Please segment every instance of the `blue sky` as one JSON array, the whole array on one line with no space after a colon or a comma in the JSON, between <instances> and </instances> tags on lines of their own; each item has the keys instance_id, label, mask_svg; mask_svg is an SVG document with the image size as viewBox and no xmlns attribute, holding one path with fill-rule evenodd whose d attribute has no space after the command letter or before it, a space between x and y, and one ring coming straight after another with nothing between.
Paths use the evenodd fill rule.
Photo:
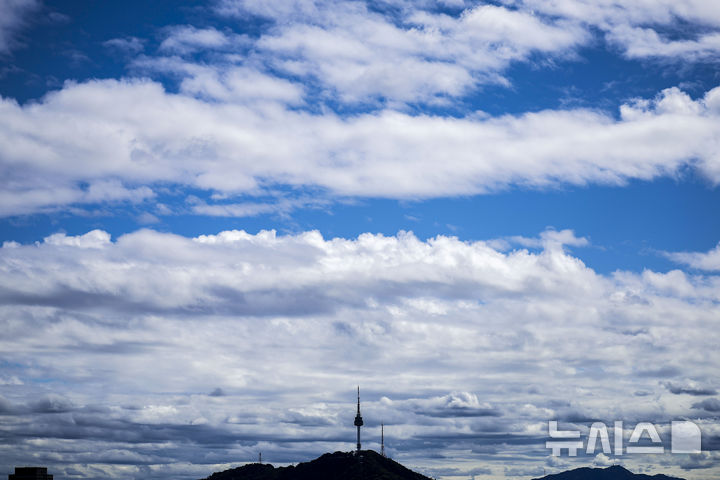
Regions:
<instances>
[{"instance_id":1,"label":"blue sky","mask_svg":"<svg viewBox=\"0 0 720 480\"><path fill-rule=\"evenodd\" d=\"M202 2L70 2L5 0L0 28L0 257L0 321L8 334L0 344L0 466L47 463L63 478L128 478L171 475L190 479L255 458L259 448L275 463L296 462L345 445L344 412L358 382L368 394L369 429L384 419L396 458L439 478L524 478L577 465L623 462L633 469L700 479L718 475L718 357L715 351L720 297L720 140L720 9L711 1L617 3L610 0L409 1L217 0ZM578 418L614 421L693 419L702 424L707 451L697 455L650 458L584 456L576 462L548 456L540 427L555 419L584 427Z\"/></svg>"}]
</instances>

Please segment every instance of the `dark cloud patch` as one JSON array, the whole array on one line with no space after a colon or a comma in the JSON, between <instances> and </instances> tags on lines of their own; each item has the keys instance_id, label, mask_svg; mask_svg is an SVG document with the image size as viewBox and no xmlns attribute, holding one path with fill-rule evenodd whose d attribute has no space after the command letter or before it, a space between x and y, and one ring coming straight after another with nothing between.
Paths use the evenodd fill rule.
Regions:
<instances>
[{"instance_id":1,"label":"dark cloud patch","mask_svg":"<svg viewBox=\"0 0 720 480\"><path fill-rule=\"evenodd\" d=\"M195 305L189 308L193 311L199 311L206 314L228 314L263 317L282 315L295 316L300 316L316 314L325 314L333 312L343 304L337 298L322 292L321 288L285 289L241 291L223 286L215 286L208 290L215 298L212 303ZM353 300L347 297L343 300Z\"/></svg>"},{"instance_id":2,"label":"dark cloud patch","mask_svg":"<svg viewBox=\"0 0 720 480\"><path fill-rule=\"evenodd\" d=\"M287 443L335 442L347 440L344 436L328 432L310 435L302 431L300 435L295 434L260 432L236 428L231 424L208 425L206 424L196 425L165 423L142 423L123 418L112 418L105 414L92 414L78 410L68 413L52 412L58 415L29 414L27 408L14 427L5 431L5 438L15 438L22 441L35 438L114 442L127 445L158 444L167 443L192 445L203 448L223 449L233 445L252 446L260 442L268 442L280 445ZM324 422L315 417L304 417L298 414L296 419L289 418L287 422L305 426L328 426L329 422ZM63 409L55 404L47 405L43 404L43 409L49 411ZM16 407L13 414L20 415Z\"/></svg>"},{"instance_id":3,"label":"dark cloud patch","mask_svg":"<svg viewBox=\"0 0 720 480\"><path fill-rule=\"evenodd\" d=\"M46 395L38 400L25 404L15 404L5 398L0 396L0 415L16 415L39 414L53 414L70 412L78 408L73 405L71 401L58 395Z\"/></svg>"},{"instance_id":4,"label":"dark cloud patch","mask_svg":"<svg viewBox=\"0 0 720 480\"><path fill-rule=\"evenodd\" d=\"M692 408L702 409L709 412L720 412L720 399L716 398L709 398L702 401L692 404Z\"/></svg>"},{"instance_id":5,"label":"dark cloud patch","mask_svg":"<svg viewBox=\"0 0 720 480\"><path fill-rule=\"evenodd\" d=\"M54 307L69 310L84 310L88 311L107 310L126 313L159 313L168 311L168 309L161 308L151 302L138 301L123 295L116 295L109 293L80 290L62 285L57 285L51 290L44 293L30 293L12 290L8 288L0 287L0 304L50 307Z\"/></svg>"},{"instance_id":6,"label":"dark cloud patch","mask_svg":"<svg viewBox=\"0 0 720 480\"><path fill-rule=\"evenodd\" d=\"M351 338L356 338L356 330L348 322L338 321L333 323L333 327L336 332L343 335L347 336Z\"/></svg>"},{"instance_id":7,"label":"dark cloud patch","mask_svg":"<svg viewBox=\"0 0 720 480\"><path fill-rule=\"evenodd\" d=\"M115 313L138 314L214 315L236 315L256 317L267 317L280 315L293 316L301 316L332 313L341 307L351 306L358 307L364 305L364 299L358 295L349 295L340 297L322 292L327 289L322 285L315 288L262 290L241 291L230 287L216 286L206 289L207 294L213 296L211 301L199 299L183 305L164 305L160 302L143 301L124 295L101 292L84 291L60 285L45 293L31 293L15 291L0 287L0 305L44 306L77 311L110 311Z\"/></svg>"},{"instance_id":8,"label":"dark cloud patch","mask_svg":"<svg viewBox=\"0 0 720 480\"><path fill-rule=\"evenodd\" d=\"M498 445L502 444L511 445L544 445L545 437L534 436L523 434L501 433L474 433L448 432L450 433L428 434L419 434L414 437L419 441L437 441L439 445L447 445L448 442L461 441L470 441L474 444L481 444Z\"/></svg>"},{"instance_id":9,"label":"dark cloud patch","mask_svg":"<svg viewBox=\"0 0 720 480\"><path fill-rule=\"evenodd\" d=\"M680 466L683 470L692 470L705 469L710 468L716 465L716 460L706 455L700 454L695 455L690 455L686 458L681 461Z\"/></svg>"},{"instance_id":10,"label":"dark cloud patch","mask_svg":"<svg viewBox=\"0 0 720 480\"><path fill-rule=\"evenodd\" d=\"M38 401L30 404L29 410L33 413L62 413L69 412L75 409L74 405L69 400L56 395L52 395L41 399Z\"/></svg>"},{"instance_id":11,"label":"dark cloud patch","mask_svg":"<svg viewBox=\"0 0 720 480\"><path fill-rule=\"evenodd\" d=\"M717 395L717 390L713 388L692 384L678 384L670 382L665 382L663 385L672 393L678 395L682 394L686 394L696 396Z\"/></svg>"},{"instance_id":12,"label":"dark cloud patch","mask_svg":"<svg viewBox=\"0 0 720 480\"><path fill-rule=\"evenodd\" d=\"M7 399L0 395L0 415L10 415L16 413L16 406L11 402Z\"/></svg>"},{"instance_id":13,"label":"dark cloud patch","mask_svg":"<svg viewBox=\"0 0 720 480\"><path fill-rule=\"evenodd\" d=\"M173 442L188 442L196 444L221 446L233 444L235 442L249 442L255 443L254 436L235 434L224 428L201 425L145 424L124 419L110 418L104 415L76 413L48 416L27 416L11 431L6 432L6 436L24 438L49 438L72 440L91 440L108 441L129 444Z\"/></svg>"},{"instance_id":14,"label":"dark cloud patch","mask_svg":"<svg viewBox=\"0 0 720 480\"><path fill-rule=\"evenodd\" d=\"M563 422L578 424L592 423L599 420L588 411L583 411L573 408L567 409L562 409L558 411L556 419Z\"/></svg>"},{"instance_id":15,"label":"dark cloud patch","mask_svg":"<svg viewBox=\"0 0 720 480\"><path fill-rule=\"evenodd\" d=\"M640 377L663 378L670 378L678 376L682 374L682 369L676 366L672 365L666 365L655 368L645 369L638 369L636 373Z\"/></svg>"},{"instance_id":16,"label":"dark cloud patch","mask_svg":"<svg viewBox=\"0 0 720 480\"><path fill-rule=\"evenodd\" d=\"M72 345L61 347L61 350L72 351L80 351L88 353L103 354L115 354L119 355L144 353L152 351L159 347L166 347L170 344L160 341L147 342L141 341L114 341L110 343L101 343L79 342Z\"/></svg>"},{"instance_id":17,"label":"dark cloud patch","mask_svg":"<svg viewBox=\"0 0 720 480\"><path fill-rule=\"evenodd\" d=\"M488 408L476 407L453 406L446 408L441 408L429 410L416 410L414 413L425 416L442 418L463 417L498 417L503 415L499 409L492 407Z\"/></svg>"},{"instance_id":18,"label":"dark cloud patch","mask_svg":"<svg viewBox=\"0 0 720 480\"><path fill-rule=\"evenodd\" d=\"M498 450L497 446L491 445L479 445L471 448L471 452L475 454L484 455L493 455L497 454L499 450Z\"/></svg>"},{"instance_id":19,"label":"dark cloud patch","mask_svg":"<svg viewBox=\"0 0 720 480\"><path fill-rule=\"evenodd\" d=\"M713 451L720 451L720 435L713 435L703 434L701 442L701 450L710 452Z\"/></svg>"}]
</instances>

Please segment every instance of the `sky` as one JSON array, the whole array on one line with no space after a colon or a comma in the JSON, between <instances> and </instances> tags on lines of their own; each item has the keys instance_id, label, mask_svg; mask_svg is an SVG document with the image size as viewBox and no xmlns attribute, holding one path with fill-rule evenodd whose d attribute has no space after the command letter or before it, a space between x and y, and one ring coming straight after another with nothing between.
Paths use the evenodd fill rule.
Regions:
<instances>
[{"instance_id":1,"label":"sky","mask_svg":"<svg viewBox=\"0 0 720 480\"><path fill-rule=\"evenodd\" d=\"M312 459L325 452L354 449L356 386L362 390L363 447L378 450L382 422L387 454L410 468L441 480L527 479L576 467L621 464L636 472L668 474L694 480L720 476L720 81L720 4L711 0L496 0L334 0L90 1L0 0L0 476L22 465L46 465L56 479L196 479L258 459L282 466ZM597 450L553 457L547 447L550 420L586 435L592 422L623 422L625 442L640 421L656 424L666 453L641 455ZM670 454L669 422L694 421L702 431L702 453Z\"/></svg>"}]
</instances>

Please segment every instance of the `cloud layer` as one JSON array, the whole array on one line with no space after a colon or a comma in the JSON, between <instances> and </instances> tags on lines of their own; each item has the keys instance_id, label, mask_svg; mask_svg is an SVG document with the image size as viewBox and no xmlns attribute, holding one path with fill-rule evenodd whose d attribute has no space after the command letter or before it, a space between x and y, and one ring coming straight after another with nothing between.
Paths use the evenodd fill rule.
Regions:
<instances>
[{"instance_id":1,"label":"cloud layer","mask_svg":"<svg viewBox=\"0 0 720 480\"><path fill-rule=\"evenodd\" d=\"M275 463L298 462L327 451L353 449L354 387L363 388L364 446L377 449L382 421L390 456L433 477L524 478L583 464L607 465L619 461L638 471L667 473L695 480L716 478L720 448L717 326L720 319L720 246L705 252L661 252L678 270L599 273L581 260L591 240L568 229L473 242L440 235L423 241L407 231L390 237L366 232L355 238L326 238L316 230L286 235L228 230L189 238L148 229L116 236L99 229L75 236L62 233L66 216L103 212L107 231L129 232L114 215L128 208L144 212L137 221L157 225L166 214L224 217L275 215L368 198L411 200L480 195L512 190L627 183L696 174L715 189L720 181L720 88L712 74L720 51L720 8L708 1L510 0L488 3L459 0L430 1L218 0L175 16L155 29L108 30L112 38L89 36L87 53L59 29L47 34L90 62L125 74L119 78L79 77L34 100L0 99L0 216L7 228L35 232L33 222L59 222L58 232L30 245L7 240L0 253L0 473L20 464L47 464L58 479L202 478L215 471L262 457ZM666 441L670 420L694 420L704 429L701 455L613 457L608 451L574 459L550 457L545 445L548 420L585 430L593 421L626 421L626 439L635 421L657 422ZM568 74L568 78L543 88L571 91L594 68L571 70L598 57L611 68L669 67L690 72L651 82L642 74L642 99L615 86L611 97L577 104L554 92L552 101L534 102L535 88L516 93L518 82ZM10 60L0 73L17 84L41 81L41 75L11 64L15 54L41 55L43 49L24 44L31 11L43 22L64 22L83 32L83 21L32 1L0 0L0 58ZM83 70L67 65L45 78L50 86ZM636 82L629 71L609 80L621 86ZM47 218L12 218L43 213Z\"/></svg>"},{"instance_id":2,"label":"cloud layer","mask_svg":"<svg viewBox=\"0 0 720 480\"><path fill-rule=\"evenodd\" d=\"M7 242L0 252L1 347L4 379L0 387L0 422L13 459L52 465L59 475L80 469L87 478L173 475L178 478L198 478L233 462L254 460L258 451L273 462L293 462L330 450L352 448L353 386L363 386L366 446L376 448L379 423L384 421L387 446L394 457L428 473L450 475L429 454L460 458L460 451L477 451L475 463L463 455L466 471L479 467L499 476L509 455L522 476L522 465L536 469L549 453L544 448L548 419L588 426L594 420L654 421L660 423L689 416L703 425L708 452L717 449L715 396L718 384L714 326L719 320L720 284L715 276L690 275L681 271L597 274L563 246L588 243L569 231L545 231L537 240L520 239L534 250L491 247L497 242L467 242L440 236L423 242L408 232L391 237L366 233L355 239L324 239L317 231L282 237L268 230L254 235L238 230L189 239L146 229L114 239L98 230L80 236L54 235L33 246ZM664 472L681 468L670 462Z\"/></svg>"},{"instance_id":3,"label":"cloud layer","mask_svg":"<svg viewBox=\"0 0 720 480\"><path fill-rule=\"evenodd\" d=\"M716 185L720 179L718 155L720 92L716 87L695 100L676 87L663 90L653 98L624 100L615 111L562 108L494 117L479 111L449 117L426 109L462 103L489 83L513 87L505 72L518 62L548 69L556 62L573 62L601 34L609 49L619 47L627 58L716 62L720 19L717 8L706 2L642 2L624 6L613 1L563 2L508 1L498 5L463 2L334 2L314 1L268 2L226 0L213 5L214 13L239 28L175 24L159 27L156 44L136 37L106 39L103 44L129 62L128 78L71 82L35 102L20 105L11 98L0 99L0 171L4 179L0 194L0 216L10 216L87 208L119 202L156 202L157 191L169 186L180 192L194 188L226 198L261 196L280 187L322 192L328 197L431 198L481 194L514 187L539 188L558 185L619 184L632 179L648 180L694 168ZM8 46L34 2L12 1L7 6L6 25L0 25L0 52ZM234 202L203 206L204 211L241 216L286 209L274 204L245 209Z\"/></svg>"},{"instance_id":4,"label":"cloud layer","mask_svg":"<svg viewBox=\"0 0 720 480\"><path fill-rule=\"evenodd\" d=\"M256 87L253 102L221 103L201 100L182 94L169 94L157 82L106 80L67 85L38 103L22 106L6 98L0 105L0 168L5 179L0 192L0 214L7 216L66 208L71 205L124 201L151 201L158 186L168 184L230 194L262 194L269 187L287 185L298 188L319 188L333 196L420 198L480 194L516 185L535 188L566 184L581 185L589 183L620 184L630 179L650 180L692 166L716 184L720 179L720 163L717 155L720 132L720 88L695 101L676 87L662 91L655 99L642 99L620 106L620 119L588 109L550 110L513 116L456 118L410 114L388 110L345 117L327 113L320 115L288 108L271 99L259 104L263 91L276 98L279 89Z\"/></svg>"}]
</instances>

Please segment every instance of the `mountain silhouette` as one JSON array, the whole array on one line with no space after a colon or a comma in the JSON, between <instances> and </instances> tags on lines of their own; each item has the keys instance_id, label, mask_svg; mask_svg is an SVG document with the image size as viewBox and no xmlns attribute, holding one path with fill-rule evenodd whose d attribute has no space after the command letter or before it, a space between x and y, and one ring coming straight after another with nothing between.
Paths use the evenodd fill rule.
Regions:
<instances>
[{"instance_id":1,"label":"mountain silhouette","mask_svg":"<svg viewBox=\"0 0 720 480\"><path fill-rule=\"evenodd\" d=\"M605 468L591 468L587 467L579 468L567 471L561 473L548 475L534 480L684 480L677 477L672 477L661 474L651 475L633 473L623 467L618 465Z\"/></svg>"},{"instance_id":2,"label":"mountain silhouette","mask_svg":"<svg viewBox=\"0 0 720 480\"><path fill-rule=\"evenodd\" d=\"M433 480L428 477L413 471L394 461L371 450L363 450L360 461L354 452L343 452L327 453L311 461L287 467L275 467L270 464L253 463L236 468L212 474L204 480ZM542 477L532 480L683 480L683 479L660 474L653 475L635 474L621 466L616 465L605 468L594 468L584 467Z\"/></svg>"},{"instance_id":3,"label":"mountain silhouette","mask_svg":"<svg viewBox=\"0 0 720 480\"><path fill-rule=\"evenodd\" d=\"M360 460L354 452L343 452L327 453L311 461L287 467L274 467L269 464L255 463L213 474L203 480L431 480L430 478L415 472L394 461L371 450L362 450Z\"/></svg>"}]
</instances>

